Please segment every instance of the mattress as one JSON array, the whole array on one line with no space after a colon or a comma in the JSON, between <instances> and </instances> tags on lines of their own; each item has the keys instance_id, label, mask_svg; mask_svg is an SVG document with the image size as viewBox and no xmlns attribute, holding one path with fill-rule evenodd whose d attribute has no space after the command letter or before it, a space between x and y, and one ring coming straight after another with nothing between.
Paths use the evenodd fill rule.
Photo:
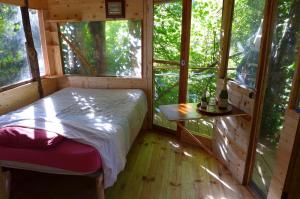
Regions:
<instances>
[{"instance_id":1,"label":"mattress","mask_svg":"<svg viewBox=\"0 0 300 199\"><path fill-rule=\"evenodd\" d=\"M91 174L96 172L101 169L101 158L99 153L95 148L85 144L80 143L67 139L60 143L52 149L43 150L20 148L15 148L5 147L0 145L0 165L7 167L37 171L42 172L63 174L82 175Z\"/></svg>"},{"instance_id":2,"label":"mattress","mask_svg":"<svg viewBox=\"0 0 300 199\"><path fill-rule=\"evenodd\" d=\"M124 169L126 162L126 156L135 138L141 129L147 110L147 104L146 97L143 91L138 89L93 89L71 88L66 88L23 108L0 117L0 127L11 126L23 126L33 128L42 129L56 133L74 141L91 146L97 150L101 157L104 176L105 187L112 186L116 180L118 173ZM26 167L34 166L30 170L37 170L41 168L47 169L49 166L34 164L28 163ZM60 168L50 167L49 173ZM24 167L24 162L20 162L20 167ZM13 167L17 167L16 163Z\"/></svg>"}]
</instances>

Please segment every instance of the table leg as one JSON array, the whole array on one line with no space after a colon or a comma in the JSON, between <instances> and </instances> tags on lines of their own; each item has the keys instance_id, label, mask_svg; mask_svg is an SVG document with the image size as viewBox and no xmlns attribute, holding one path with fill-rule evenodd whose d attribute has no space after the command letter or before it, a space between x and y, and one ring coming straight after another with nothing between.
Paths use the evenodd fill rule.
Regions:
<instances>
[{"instance_id":1,"label":"table leg","mask_svg":"<svg viewBox=\"0 0 300 199\"><path fill-rule=\"evenodd\" d=\"M180 142L181 141L182 135L182 126L183 128L185 124L183 123L185 122L177 122L177 138Z\"/></svg>"},{"instance_id":2,"label":"table leg","mask_svg":"<svg viewBox=\"0 0 300 199\"><path fill-rule=\"evenodd\" d=\"M218 157L204 144L198 139L183 125L182 126L182 122L177 122L178 127L182 130L186 132L188 135L192 137L199 146L211 156L215 158L217 160L222 164L224 165L223 161Z\"/></svg>"}]
</instances>

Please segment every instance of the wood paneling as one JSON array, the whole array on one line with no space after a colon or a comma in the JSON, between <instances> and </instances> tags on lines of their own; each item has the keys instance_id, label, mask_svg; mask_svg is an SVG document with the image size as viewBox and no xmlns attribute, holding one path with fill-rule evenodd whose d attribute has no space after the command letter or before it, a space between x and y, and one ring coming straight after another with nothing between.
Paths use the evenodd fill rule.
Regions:
<instances>
[{"instance_id":1,"label":"wood paneling","mask_svg":"<svg viewBox=\"0 0 300 199\"><path fill-rule=\"evenodd\" d=\"M295 141L296 134L299 126L300 118L300 114L295 112L295 111L290 109L286 111L285 116L285 120L283 129L280 136L280 140L278 146L278 150L276 156L275 169L274 167L271 183L269 189L268 195L267 199L280 199L281 197L285 182L288 170L290 160Z\"/></svg>"},{"instance_id":2,"label":"wood paneling","mask_svg":"<svg viewBox=\"0 0 300 199\"><path fill-rule=\"evenodd\" d=\"M16 110L33 102L39 99L39 96L37 90L37 84L38 83L34 82L32 83L26 84L22 86L2 92L0 94L0 115ZM42 82L43 87L45 96L50 94L58 90L57 80L54 78L50 78L52 79L43 79Z\"/></svg>"},{"instance_id":3,"label":"wood paneling","mask_svg":"<svg viewBox=\"0 0 300 199\"><path fill-rule=\"evenodd\" d=\"M229 101L234 105L240 109L248 113L248 116L232 117L222 117L215 120L214 130L212 144L213 150L221 161L224 163L231 172L235 174L234 177L242 184L245 170L247 154L249 144L251 124L251 116L253 109L254 100L248 96L254 91L245 88L238 85L234 82L230 81L227 86L229 95ZM217 93L219 93L221 89L223 84L223 80L219 79L217 85Z\"/></svg>"},{"instance_id":4,"label":"wood paneling","mask_svg":"<svg viewBox=\"0 0 300 199\"><path fill-rule=\"evenodd\" d=\"M118 89L127 88L133 88L142 89L146 91L147 83L148 82L144 79L129 79L125 78L105 77L95 77L75 76L64 76L66 77L62 77L58 78L59 86L61 88L69 87L90 88L120 88Z\"/></svg>"},{"instance_id":5,"label":"wood paneling","mask_svg":"<svg viewBox=\"0 0 300 199\"><path fill-rule=\"evenodd\" d=\"M58 28L57 23L53 22L50 22L47 20L49 15L47 11L39 11L40 28L41 28L42 47L45 61L46 69L46 75L53 76L59 76L63 75L63 73L61 55L60 45L58 33Z\"/></svg>"},{"instance_id":6,"label":"wood paneling","mask_svg":"<svg viewBox=\"0 0 300 199\"><path fill-rule=\"evenodd\" d=\"M48 7L47 0L29 0L29 8L38 9L47 9ZM0 2L5 3L21 6L25 6L25 1L23 0L0 0Z\"/></svg>"},{"instance_id":7,"label":"wood paneling","mask_svg":"<svg viewBox=\"0 0 300 199\"><path fill-rule=\"evenodd\" d=\"M87 0L83 1L79 0L48 0L49 19L47 20L53 21L57 21L61 22L66 21L101 21L106 20L105 7L105 0ZM126 0L125 17L127 19L143 19L143 2L145 1L139 0Z\"/></svg>"}]
</instances>

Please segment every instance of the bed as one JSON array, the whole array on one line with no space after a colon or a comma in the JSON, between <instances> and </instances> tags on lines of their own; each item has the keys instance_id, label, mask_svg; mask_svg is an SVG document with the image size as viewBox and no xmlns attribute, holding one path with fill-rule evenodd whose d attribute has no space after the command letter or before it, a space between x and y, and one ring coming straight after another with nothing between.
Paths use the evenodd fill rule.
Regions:
<instances>
[{"instance_id":1,"label":"bed","mask_svg":"<svg viewBox=\"0 0 300 199\"><path fill-rule=\"evenodd\" d=\"M124 169L126 161L126 156L134 140L142 127L147 110L147 103L145 93L138 89L96 89L66 88L23 108L0 117L0 128L21 128L32 129L47 132L54 133L65 138L54 147L47 149L41 149L18 147L13 147L4 145L0 146L0 167L7 168L23 169L47 173L74 175L92 175L99 172L104 174L104 186L105 188L113 185L117 178L118 173Z\"/></svg>"}]
</instances>

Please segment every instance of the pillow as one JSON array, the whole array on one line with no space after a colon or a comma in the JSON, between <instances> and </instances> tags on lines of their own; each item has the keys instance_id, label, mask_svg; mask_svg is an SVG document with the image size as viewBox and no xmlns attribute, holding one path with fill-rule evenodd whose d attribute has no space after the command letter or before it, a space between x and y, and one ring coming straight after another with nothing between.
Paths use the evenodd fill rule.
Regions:
<instances>
[{"instance_id":1,"label":"pillow","mask_svg":"<svg viewBox=\"0 0 300 199\"><path fill-rule=\"evenodd\" d=\"M55 146L64 140L64 137L55 133L40 129L35 129L17 126L8 126L10 127L6 127L0 128L0 145L9 147L18 148L39 149L47 149L51 148Z\"/></svg>"}]
</instances>

